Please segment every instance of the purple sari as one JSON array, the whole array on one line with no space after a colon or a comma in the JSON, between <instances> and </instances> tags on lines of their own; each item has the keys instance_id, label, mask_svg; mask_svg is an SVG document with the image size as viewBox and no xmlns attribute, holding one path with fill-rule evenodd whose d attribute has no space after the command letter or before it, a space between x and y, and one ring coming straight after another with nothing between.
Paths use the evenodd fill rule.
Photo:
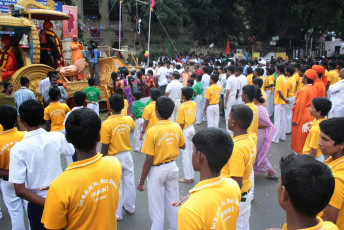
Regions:
<instances>
[{"instance_id":1,"label":"purple sari","mask_svg":"<svg viewBox=\"0 0 344 230\"><path fill-rule=\"evenodd\" d=\"M268 112L265 106L261 105L257 105L258 112L259 116L259 125L269 126L266 128L260 128L258 129L257 138L257 155L256 160L254 166L254 170L255 174L266 173L272 171L274 171L267 157L267 154L269 150L272 140L273 137L276 131L276 129L271 121L270 121Z\"/></svg>"},{"instance_id":2,"label":"purple sari","mask_svg":"<svg viewBox=\"0 0 344 230\"><path fill-rule=\"evenodd\" d=\"M130 87L130 85L129 87L126 79L123 79L124 87L124 89L127 99L129 105L127 110L127 114L131 114L132 107L133 101L132 91Z\"/></svg>"}]
</instances>

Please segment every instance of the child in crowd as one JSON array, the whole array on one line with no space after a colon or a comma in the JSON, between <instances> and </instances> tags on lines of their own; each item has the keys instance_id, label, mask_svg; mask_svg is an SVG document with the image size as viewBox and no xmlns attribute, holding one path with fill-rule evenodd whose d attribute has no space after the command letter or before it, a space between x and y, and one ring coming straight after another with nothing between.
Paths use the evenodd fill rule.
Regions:
<instances>
[{"instance_id":1,"label":"child in crowd","mask_svg":"<svg viewBox=\"0 0 344 230\"><path fill-rule=\"evenodd\" d=\"M132 214L135 212L135 203L136 193L134 179L134 173L133 160L131 154L131 147L129 139L130 137L130 131L135 128L135 123L131 117L122 115L121 112L124 106L124 100L122 96L118 94L115 94L110 97L109 101L111 109L112 115L105 120L102 124L100 135L100 143L102 143L101 152L104 156L108 155L116 157L120 162L122 170L122 176L119 191L119 201L116 216L118 220L122 220L122 209L123 209Z\"/></svg>"},{"instance_id":2,"label":"child in crowd","mask_svg":"<svg viewBox=\"0 0 344 230\"><path fill-rule=\"evenodd\" d=\"M260 78L254 78L252 82L254 86L258 87L261 92L261 94L263 97L265 101L263 104L265 107L266 105L267 96L264 90L263 84L263 80Z\"/></svg>"},{"instance_id":3,"label":"child in crowd","mask_svg":"<svg viewBox=\"0 0 344 230\"><path fill-rule=\"evenodd\" d=\"M84 108L71 112L66 122L66 137L68 141L74 145L76 150L79 161L69 165L66 170L51 183L46 200L42 220L45 228L50 229L116 229L117 225L116 219L114 218L119 201L119 190L121 175L121 167L119 162L116 158L110 157L104 157L96 151L97 144L100 138L99 134L101 127L101 122L99 117L94 111Z\"/></svg>"},{"instance_id":4,"label":"child in crowd","mask_svg":"<svg viewBox=\"0 0 344 230\"><path fill-rule=\"evenodd\" d=\"M195 97L194 100L197 105L196 117L196 121L195 123L196 125L200 125L202 123L202 119L203 115L202 112L203 112L201 108L201 103L203 96L202 98L203 89L203 85L201 81L202 81L202 75L197 75L196 78L196 83L193 87Z\"/></svg>"},{"instance_id":5,"label":"child in crowd","mask_svg":"<svg viewBox=\"0 0 344 230\"><path fill-rule=\"evenodd\" d=\"M192 154L193 150L192 139L195 134L195 130L193 125L195 121L196 111L197 106L196 103L191 101L191 97L193 96L193 89L190 87L183 87L182 90L182 98L183 102L180 107L178 113L176 122L179 124L183 131L184 136L185 140L185 150L182 150L183 166L184 174L184 178L179 181L182 183L190 183L194 182L194 171L192 167Z\"/></svg>"},{"instance_id":6,"label":"child in crowd","mask_svg":"<svg viewBox=\"0 0 344 230\"><path fill-rule=\"evenodd\" d=\"M61 96L60 89L56 87L52 87L49 91L49 97L50 97L52 101L44 110L44 119L46 122L46 129L48 132L51 131L58 131L64 134L65 133L65 129L64 122L66 114L71 111L67 104L59 102Z\"/></svg>"},{"instance_id":7,"label":"child in crowd","mask_svg":"<svg viewBox=\"0 0 344 230\"><path fill-rule=\"evenodd\" d=\"M135 144L134 152L140 152L142 147L143 142L140 138L141 132L142 134L144 120L142 117L143 112L145 107L145 104L141 101L140 100L142 96L142 92L140 91L138 91L133 93L133 98L134 96L135 101L132 107L132 117L135 122L134 136Z\"/></svg>"},{"instance_id":8,"label":"child in crowd","mask_svg":"<svg viewBox=\"0 0 344 230\"><path fill-rule=\"evenodd\" d=\"M220 86L216 84L218 80L218 75L214 74L212 74L210 78L210 85L207 89L204 96L206 99L203 115L204 117L207 113L207 121L208 127L218 127L219 123L219 100L221 92L221 86Z\"/></svg>"},{"instance_id":9,"label":"child in crowd","mask_svg":"<svg viewBox=\"0 0 344 230\"><path fill-rule=\"evenodd\" d=\"M188 79L187 82L187 87L191 87L193 90L194 80L192 79ZM193 92L191 100L193 101L194 99L194 92Z\"/></svg>"},{"instance_id":10,"label":"child in crowd","mask_svg":"<svg viewBox=\"0 0 344 230\"><path fill-rule=\"evenodd\" d=\"M127 116L129 104L127 99L124 99L124 106L121 112L121 115L126 116ZM115 90L115 94L120 95L124 98L124 92L122 88L116 88ZM111 104L110 106L110 111L111 109Z\"/></svg>"},{"instance_id":11,"label":"child in crowd","mask_svg":"<svg viewBox=\"0 0 344 230\"><path fill-rule=\"evenodd\" d=\"M296 81L296 80L294 76L294 71L295 71L294 67L290 66L289 65L286 69L285 74L287 78L287 82L286 86L287 90L287 98L288 102L289 103L285 104L286 126L286 132L287 134L291 133L292 129L292 124L291 126L292 120L292 113L293 115L292 107L294 106L295 102L296 86L297 88Z\"/></svg>"},{"instance_id":12,"label":"child in crowd","mask_svg":"<svg viewBox=\"0 0 344 230\"><path fill-rule=\"evenodd\" d=\"M317 97L312 100L312 104L309 110L310 111L310 115L315 118L312 122L308 122L304 124L302 132L309 132L306 139L305 144L303 148L303 154L308 154L315 158L321 162L324 162L325 160L324 156L323 156L319 147L318 143L320 139L320 129L319 124L324 120L325 120L327 115L331 108L332 103L328 99L320 97Z\"/></svg>"},{"instance_id":13,"label":"child in crowd","mask_svg":"<svg viewBox=\"0 0 344 230\"><path fill-rule=\"evenodd\" d=\"M64 121L64 126L65 124L67 119L70 113L75 110L80 109L85 107L83 106L86 100L86 94L82 91L76 91L74 94L73 100L75 105L76 106L72 108L71 112L69 112L67 113Z\"/></svg>"},{"instance_id":14,"label":"child in crowd","mask_svg":"<svg viewBox=\"0 0 344 230\"><path fill-rule=\"evenodd\" d=\"M174 109L174 103L169 97L163 96L156 100L156 114L158 121L153 127L148 130L142 148L142 152L146 154L146 158L143 167L139 183L137 187L139 191L145 191L144 183L147 178L148 196L148 207L149 213L152 223L152 229L164 229L164 213L166 207L166 210L171 230L175 230L178 229L178 209L170 204L179 199L178 172L178 167L175 161L179 153L179 149L185 149L185 140L182 130L179 125L169 120L168 120L172 114Z\"/></svg>"},{"instance_id":15,"label":"child in crowd","mask_svg":"<svg viewBox=\"0 0 344 230\"><path fill-rule=\"evenodd\" d=\"M87 98L86 100L87 104L87 108L89 108L96 112L98 115L99 117L99 103L98 103L101 98L101 94L98 88L95 87L95 78L89 78L88 81L89 87L84 90L84 94L85 93Z\"/></svg>"}]
</instances>

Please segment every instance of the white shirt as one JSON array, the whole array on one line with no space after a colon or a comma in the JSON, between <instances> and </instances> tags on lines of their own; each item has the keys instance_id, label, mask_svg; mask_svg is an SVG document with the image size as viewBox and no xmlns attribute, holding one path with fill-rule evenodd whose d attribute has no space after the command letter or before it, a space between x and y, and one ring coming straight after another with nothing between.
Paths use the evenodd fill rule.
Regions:
<instances>
[{"instance_id":1,"label":"white shirt","mask_svg":"<svg viewBox=\"0 0 344 230\"><path fill-rule=\"evenodd\" d=\"M233 75L232 75L228 77L226 84L226 90L230 92L229 93L228 98L231 99L235 99L236 97L237 92L238 88L238 83L239 83L237 78Z\"/></svg>"},{"instance_id":2,"label":"white shirt","mask_svg":"<svg viewBox=\"0 0 344 230\"><path fill-rule=\"evenodd\" d=\"M226 83L226 74L220 74L219 77L219 79L217 83L220 87L221 85L222 91L221 89L221 94L224 94Z\"/></svg>"},{"instance_id":3,"label":"white shirt","mask_svg":"<svg viewBox=\"0 0 344 230\"><path fill-rule=\"evenodd\" d=\"M40 191L39 188L48 187L57 176L62 173L61 162L60 155L72 156L75 151L73 145L67 142L64 135L59 132L47 132L41 128L25 133L25 134L21 142L16 143L11 150L10 155L9 178L9 182L14 183L21 184L25 183L26 188L36 194L44 198L46 197L48 190Z\"/></svg>"},{"instance_id":4,"label":"white shirt","mask_svg":"<svg viewBox=\"0 0 344 230\"><path fill-rule=\"evenodd\" d=\"M341 80L336 83L330 86L329 88L330 98L332 102L333 106L332 107L344 104L344 80Z\"/></svg>"},{"instance_id":5,"label":"white shirt","mask_svg":"<svg viewBox=\"0 0 344 230\"><path fill-rule=\"evenodd\" d=\"M238 97L240 98L242 94L242 89L246 84L247 86L247 79L243 74L237 77L237 85L239 90L239 94Z\"/></svg>"},{"instance_id":6,"label":"white shirt","mask_svg":"<svg viewBox=\"0 0 344 230\"><path fill-rule=\"evenodd\" d=\"M169 93L168 96L170 98L174 101L180 101L181 99L181 94L182 90L181 90L183 87L182 83L178 80L173 80L167 85L165 93Z\"/></svg>"},{"instance_id":7,"label":"white shirt","mask_svg":"<svg viewBox=\"0 0 344 230\"><path fill-rule=\"evenodd\" d=\"M85 108L83 106L79 106L78 108L77 106L75 107L71 110L71 112L69 112L66 114L65 119L63 125L65 125L67 119L70 113L73 111L75 110Z\"/></svg>"},{"instance_id":8,"label":"white shirt","mask_svg":"<svg viewBox=\"0 0 344 230\"><path fill-rule=\"evenodd\" d=\"M203 91L204 91L209 87L210 81L210 76L208 74L205 74L202 76L202 80L201 81L203 85Z\"/></svg>"},{"instance_id":9,"label":"white shirt","mask_svg":"<svg viewBox=\"0 0 344 230\"><path fill-rule=\"evenodd\" d=\"M156 74L155 70L151 67L149 67L145 69L145 75L147 75L148 71L148 70L152 70L153 72L153 77L157 76L156 75Z\"/></svg>"},{"instance_id":10,"label":"white shirt","mask_svg":"<svg viewBox=\"0 0 344 230\"><path fill-rule=\"evenodd\" d=\"M46 78L40 81L39 86L39 92L42 96L44 94L45 90L51 86L50 80L49 77Z\"/></svg>"},{"instance_id":11,"label":"white shirt","mask_svg":"<svg viewBox=\"0 0 344 230\"><path fill-rule=\"evenodd\" d=\"M168 84L167 77L168 72L166 68L163 66L159 68L157 72L158 77L159 75L158 79L158 83L159 87L162 86L166 85Z\"/></svg>"}]
</instances>

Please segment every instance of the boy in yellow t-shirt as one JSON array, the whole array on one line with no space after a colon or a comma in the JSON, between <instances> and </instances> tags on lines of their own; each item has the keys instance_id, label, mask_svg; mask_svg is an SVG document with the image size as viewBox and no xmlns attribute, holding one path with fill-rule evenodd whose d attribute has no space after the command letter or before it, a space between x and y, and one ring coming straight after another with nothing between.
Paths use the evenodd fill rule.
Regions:
<instances>
[{"instance_id":1,"label":"boy in yellow t-shirt","mask_svg":"<svg viewBox=\"0 0 344 230\"><path fill-rule=\"evenodd\" d=\"M221 173L223 177L235 179L241 189L241 201L239 207L239 216L237 222L236 229L241 230L249 229L249 222L251 206L251 202L253 198L253 178L254 176L253 167L256 157L256 144L247 131L253 119L253 112L251 108L246 105L237 104L233 106L230 113L228 123L228 129L233 130L233 135L234 147L232 155L226 165L222 168Z\"/></svg>"},{"instance_id":2,"label":"boy in yellow t-shirt","mask_svg":"<svg viewBox=\"0 0 344 230\"><path fill-rule=\"evenodd\" d=\"M320 139L320 129L319 124L324 120L325 120L327 115L331 108L332 103L328 99L320 97L319 97L312 99L312 104L310 108L309 107L310 115L316 118L311 122L304 124L302 131L305 132L309 132L306 139L303 149L303 154L308 154L312 156L319 161L323 163L325 159L321 152L319 148L318 143Z\"/></svg>"},{"instance_id":3,"label":"boy in yellow t-shirt","mask_svg":"<svg viewBox=\"0 0 344 230\"><path fill-rule=\"evenodd\" d=\"M97 144L100 138L99 134L101 126L101 122L99 117L93 110L86 108L82 108L71 112L66 123L66 139L74 145L77 155L78 161L70 164L65 171L56 178L50 185L45 203L42 219L45 228L50 229L117 229L117 223L116 218L114 218L119 201L119 189L121 177L121 167L119 161L113 157L104 157L96 151Z\"/></svg>"},{"instance_id":4,"label":"boy in yellow t-shirt","mask_svg":"<svg viewBox=\"0 0 344 230\"><path fill-rule=\"evenodd\" d=\"M179 149L185 149L185 139L181 127L169 119L173 112L175 104L171 99L165 96L162 96L156 100L156 114L158 121L155 126L151 128L147 131L141 152L146 154L145 162L144 162L140 179L137 189L140 191L145 191L144 183L147 177L148 197L148 205L149 215L152 222L152 226L151 229L164 229L164 213L166 207L166 210L170 226L170 229L178 229L178 208L172 206L171 204L179 199L178 171L179 171L178 167L175 161L179 153Z\"/></svg>"},{"instance_id":5,"label":"boy in yellow t-shirt","mask_svg":"<svg viewBox=\"0 0 344 230\"><path fill-rule=\"evenodd\" d=\"M252 67L248 67L246 70L247 76L247 82L248 86L250 84L252 84L253 76L253 74Z\"/></svg>"},{"instance_id":6,"label":"boy in yellow t-shirt","mask_svg":"<svg viewBox=\"0 0 344 230\"><path fill-rule=\"evenodd\" d=\"M267 97L266 93L263 89L263 80L260 78L257 78L253 79L253 85L257 87L258 87L261 92L261 94L263 97L265 101L263 105L266 106Z\"/></svg>"},{"instance_id":7,"label":"boy in yellow t-shirt","mask_svg":"<svg viewBox=\"0 0 344 230\"><path fill-rule=\"evenodd\" d=\"M27 206L27 202L22 199L15 194L14 184L8 181L9 172L10 150L15 144L23 139L25 132L19 132L15 126L17 119L17 110L11 106L6 105L0 107L0 123L4 130L0 132L0 182L3 199L9 213L11 220L12 225L12 229L25 229L24 218L24 207Z\"/></svg>"},{"instance_id":8,"label":"boy in yellow t-shirt","mask_svg":"<svg viewBox=\"0 0 344 230\"><path fill-rule=\"evenodd\" d=\"M127 112L128 110L129 104L127 100L128 99L124 99L124 106L122 110L121 111L121 115L126 116L127 116ZM124 98L124 92L122 88L116 88L115 90L115 94L120 95Z\"/></svg>"},{"instance_id":9,"label":"boy in yellow t-shirt","mask_svg":"<svg viewBox=\"0 0 344 230\"><path fill-rule=\"evenodd\" d=\"M253 85L247 85L243 87L242 100L245 104L246 105L252 110L253 114L253 119L250 125L247 130L247 131L252 137L256 144L257 142L257 136L258 130L259 116L257 107L254 103L253 101L257 93L257 87Z\"/></svg>"},{"instance_id":10,"label":"boy in yellow t-shirt","mask_svg":"<svg viewBox=\"0 0 344 230\"><path fill-rule=\"evenodd\" d=\"M64 121L67 113L71 111L67 104L59 102L61 95L60 89L56 87L52 87L49 91L49 97L50 97L52 101L44 110L44 119L46 122L46 129L48 132L51 131L58 131L65 134L65 130Z\"/></svg>"},{"instance_id":11,"label":"boy in yellow t-shirt","mask_svg":"<svg viewBox=\"0 0 344 230\"><path fill-rule=\"evenodd\" d=\"M184 178L179 181L182 183L190 183L194 182L194 171L192 167L192 154L193 150L192 139L195 134L195 130L193 125L195 121L196 115L197 106L195 102L191 101L193 94L193 89L190 87L183 87L182 90L182 100L184 101L181 105L178 112L176 121L180 126L182 128L185 140L185 150L182 151Z\"/></svg>"},{"instance_id":12,"label":"boy in yellow t-shirt","mask_svg":"<svg viewBox=\"0 0 344 230\"><path fill-rule=\"evenodd\" d=\"M134 173L133 160L131 154L131 147L129 139L130 137L130 131L135 128L135 123L131 116L123 116L121 112L124 106L124 100L122 96L117 94L115 94L110 97L109 101L112 113L113 114L102 123L100 135L100 143L102 143L101 152L104 156L108 155L116 157L119 161L122 169L122 174L121 183L119 189L119 200L117 212L116 214L117 220L122 220L122 209L124 209L131 214L135 212L135 203L136 193L134 179Z\"/></svg>"},{"instance_id":13,"label":"boy in yellow t-shirt","mask_svg":"<svg viewBox=\"0 0 344 230\"><path fill-rule=\"evenodd\" d=\"M288 102L285 106L286 132L287 134L291 133L292 129L292 124L291 126L292 121L292 117L293 113L292 108L294 106L295 102L296 85L296 81L294 77L293 76L295 70L294 67L290 66L289 65L286 69L285 74L286 72L287 82L286 86L287 90L287 98Z\"/></svg>"},{"instance_id":14,"label":"boy in yellow t-shirt","mask_svg":"<svg viewBox=\"0 0 344 230\"><path fill-rule=\"evenodd\" d=\"M218 127L219 123L219 99L221 92L222 88L217 83L219 76L213 73L210 77L210 87L207 88L204 97L206 101L204 109L203 114L204 117L206 113L207 115L207 121L208 127Z\"/></svg>"},{"instance_id":15,"label":"boy in yellow t-shirt","mask_svg":"<svg viewBox=\"0 0 344 230\"><path fill-rule=\"evenodd\" d=\"M329 167L324 164L314 160L314 158L307 155L297 155L291 154L288 156L282 158L280 162L281 174L281 179L278 186L278 200L281 207L285 210L287 218L287 223L284 225L282 230L292 229L309 230L313 229L316 230L338 230L338 228L333 222L323 220L316 215L323 210L330 200L334 190L335 184L334 178Z\"/></svg>"},{"instance_id":16,"label":"boy in yellow t-shirt","mask_svg":"<svg viewBox=\"0 0 344 230\"><path fill-rule=\"evenodd\" d=\"M261 87L265 88L265 79L263 75L264 75L264 69L262 68L256 68L254 72L254 79L257 78L258 78L262 79L263 83L263 86Z\"/></svg>"},{"instance_id":17,"label":"boy in yellow t-shirt","mask_svg":"<svg viewBox=\"0 0 344 230\"><path fill-rule=\"evenodd\" d=\"M236 229L236 224L239 212L239 205L241 198L241 193L237 182L230 178L225 178L221 176L221 169L230 158L232 154L233 146L233 142L231 137L225 130L217 128L208 128L200 131L193 137L193 166L195 170L200 172L201 181L190 191L190 195L187 200L180 208L178 214L178 225L179 229L187 230L202 229L214 229L229 230ZM178 202L173 205L178 205L182 202ZM216 222L216 228L213 227Z\"/></svg>"}]
</instances>

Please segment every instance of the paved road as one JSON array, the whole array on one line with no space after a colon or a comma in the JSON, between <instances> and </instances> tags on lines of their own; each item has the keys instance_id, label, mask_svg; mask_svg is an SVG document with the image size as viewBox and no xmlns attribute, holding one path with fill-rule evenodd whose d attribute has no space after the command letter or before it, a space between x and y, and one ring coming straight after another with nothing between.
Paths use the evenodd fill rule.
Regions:
<instances>
[{"instance_id":1,"label":"paved road","mask_svg":"<svg viewBox=\"0 0 344 230\"><path fill-rule=\"evenodd\" d=\"M285 214L278 204L277 195L277 182L264 179L264 175L255 175L255 188L254 199L252 203L251 215L250 222L251 230L261 230L273 227L281 227L285 221ZM118 222L118 230L133 230L137 229L146 230L150 229L151 223L148 212L147 191L142 192L137 192L136 203L136 213L131 215L123 211L123 220ZM279 176L279 159L283 156L290 154L290 135L287 135L287 141L272 145L268 154L271 163ZM145 155L141 153L133 153L134 164L135 168L135 182L138 182L140 176ZM3 230L11 229L10 219L1 197L0 201L3 217L0 221L0 229ZM180 184L180 196L185 196L188 192L199 180L199 173L196 172L195 177L195 183L191 184ZM181 155L176 159L180 170L180 177L183 177ZM196 131L206 127L206 123L196 127ZM220 127L223 128L225 127L224 119L221 119ZM168 229L168 222L166 218L165 225L165 229ZM131 138L133 144L133 135L132 133ZM98 145L98 151L100 151L100 145ZM65 163L62 164L65 168Z\"/></svg>"}]
</instances>

